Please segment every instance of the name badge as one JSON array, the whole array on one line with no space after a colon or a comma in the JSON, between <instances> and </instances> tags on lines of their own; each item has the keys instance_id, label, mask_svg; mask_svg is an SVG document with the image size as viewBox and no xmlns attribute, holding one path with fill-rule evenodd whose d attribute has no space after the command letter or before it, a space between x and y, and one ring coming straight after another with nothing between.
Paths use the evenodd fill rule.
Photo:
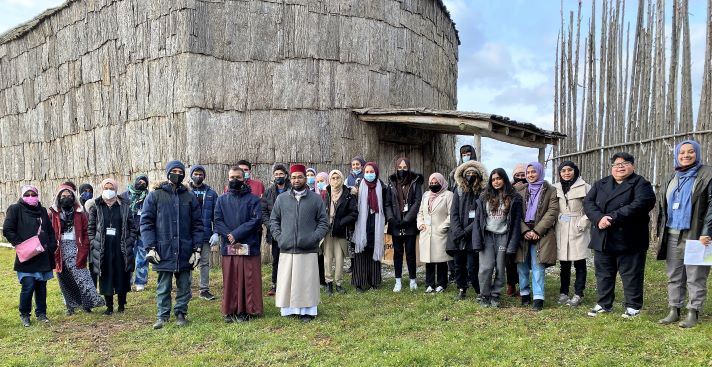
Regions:
<instances>
[{"instance_id":1,"label":"name badge","mask_svg":"<svg viewBox=\"0 0 712 367\"><path fill-rule=\"evenodd\" d=\"M559 217L559 221L564 222L569 222L570 220L570 216L566 214L561 214Z\"/></svg>"},{"instance_id":2,"label":"name badge","mask_svg":"<svg viewBox=\"0 0 712 367\"><path fill-rule=\"evenodd\" d=\"M116 234L116 228L107 228L106 231L106 235L109 236L115 236Z\"/></svg>"},{"instance_id":3,"label":"name badge","mask_svg":"<svg viewBox=\"0 0 712 367\"><path fill-rule=\"evenodd\" d=\"M403 212L407 212L408 210L408 204L406 203L403 208Z\"/></svg>"},{"instance_id":4,"label":"name badge","mask_svg":"<svg viewBox=\"0 0 712 367\"><path fill-rule=\"evenodd\" d=\"M62 240L73 240L75 239L75 235L73 231L71 232L66 232L62 234Z\"/></svg>"},{"instance_id":5,"label":"name badge","mask_svg":"<svg viewBox=\"0 0 712 367\"><path fill-rule=\"evenodd\" d=\"M672 209L675 210L679 209L680 205L680 203L678 202L674 203L673 202Z\"/></svg>"},{"instance_id":6,"label":"name badge","mask_svg":"<svg viewBox=\"0 0 712 367\"><path fill-rule=\"evenodd\" d=\"M137 215L141 216L140 215L142 214L142 210L140 208L137 212Z\"/></svg>"},{"instance_id":7,"label":"name badge","mask_svg":"<svg viewBox=\"0 0 712 367\"><path fill-rule=\"evenodd\" d=\"M468 216L468 218L472 219L475 218L476 212L475 210L470 210Z\"/></svg>"}]
</instances>

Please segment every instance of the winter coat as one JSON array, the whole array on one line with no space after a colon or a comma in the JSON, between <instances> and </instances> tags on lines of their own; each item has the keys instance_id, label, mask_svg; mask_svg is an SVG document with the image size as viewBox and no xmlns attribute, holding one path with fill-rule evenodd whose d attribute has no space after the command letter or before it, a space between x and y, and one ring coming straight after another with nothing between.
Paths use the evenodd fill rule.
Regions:
<instances>
[{"instance_id":1,"label":"winter coat","mask_svg":"<svg viewBox=\"0 0 712 367\"><path fill-rule=\"evenodd\" d=\"M38 237L45 250L46 251L22 263L15 256L14 270L18 272L34 273L35 272L51 272L55 267L55 252L57 249L55 233L48 216L47 211L40 203L36 206L32 206L25 203L21 198L17 203L10 205L6 211L3 226L3 235L10 243L13 247L36 235L39 227L40 218L42 229Z\"/></svg>"},{"instance_id":2,"label":"winter coat","mask_svg":"<svg viewBox=\"0 0 712 367\"><path fill-rule=\"evenodd\" d=\"M456 187L453 191L453 196L450 214L450 227L447 248L448 254L452 255L453 251L473 251L472 244L472 232L476 216L470 219L470 210L476 210L476 202L485 186L488 179L488 175L483 164L477 161L472 160L462 164L456 169L455 178L457 183ZM476 168L482 178L480 184L472 190L468 186L463 176L464 172L471 167Z\"/></svg>"},{"instance_id":3,"label":"winter coat","mask_svg":"<svg viewBox=\"0 0 712 367\"><path fill-rule=\"evenodd\" d=\"M428 207L428 203L431 192L427 192L423 196L417 218L417 228L424 224L427 228L420 232L419 241L419 252L421 261L427 263L440 263L453 260L446 252L450 222L450 212L452 204L453 193L447 190L434 199L432 213Z\"/></svg>"},{"instance_id":4,"label":"winter coat","mask_svg":"<svg viewBox=\"0 0 712 367\"><path fill-rule=\"evenodd\" d=\"M174 185L167 181L154 185L154 190L148 194L143 204L140 228L142 241L147 249L155 248L161 260L159 264L153 264L153 271L167 271L176 272L192 270L189 260L192 253L203 246L204 234L204 225L202 219L202 210L196 197L183 183L174 190Z\"/></svg>"},{"instance_id":5,"label":"winter coat","mask_svg":"<svg viewBox=\"0 0 712 367\"><path fill-rule=\"evenodd\" d=\"M343 238L350 239L354 231L354 227L355 223L358 218L358 202L357 197L351 194L350 189L344 185L342 187L342 193L335 205L336 211L334 221L330 226L331 235L336 238ZM327 215L327 219L330 218L331 200L331 186L327 186L324 202Z\"/></svg>"},{"instance_id":6,"label":"winter coat","mask_svg":"<svg viewBox=\"0 0 712 367\"><path fill-rule=\"evenodd\" d=\"M317 253L320 241L325 237L328 229L328 220L324 203L320 195L306 189L304 195L298 201L292 190L286 192L278 196L273 207L270 218L270 229L279 246L281 252L296 254L309 253Z\"/></svg>"},{"instance_id":7,"label":"winter coat","mask_svg":"<svg viewBox=\"0 0 712 367\"><path fill-rule=\"evenodd\" d=\"M520 244L522 236L521 230L521 223L523 216L523 199L519 193L515 192L512 195L512 199L509 210L507 214L507 243L506 254L516 254ZM476 251L482 251L484 248L485 233L487 224L487 210L486 203L484 199L484 195L481 195L477 202L476 214L477 214L472 237L472 248Z\"/></svg>"},{"instance_id":8,"label":"winter coat","mask_svg":"<svg viewBox=\"0 0 712 367\"><path fill-rule=\"evenodd\" d=\"M89 210L88 238L90 242L90 253L93 272L100 276L102 266L100 265L104 262L106 247L106 232L103 208L107 207L107 205L102 197L94 199L94 205ZM130 272L134 271L135 266L134 245L138 236L135 222L129 206L129 202L124 200L120 195L118 201L115 205L119 205L122 223L122 228L120 241L122 254L124 259L125 271Z\"/></svg>"},{"instance_id":9,"label":"winter coat","mask_svg":"<svg viewBox=\"0 0 712 367\"><path fill-rule=\"evenodd\" d=\"M86 267L90 248L90 241L88 237L88 218L81 205L77 202L74 207L73 221L74 225L74 235L77 247L76 267L81 269ZM63 261L61 251L62 236L60 210L55 204L48 209L48 215L52 224L53 229L56 236L57 247L58 249L55 253L55 271L61 273L63 269Z\"/></svg>"},{"instance_id":10,"label":"winter coat","mask_svg":"<svg viewBox=\"0 0 712 367\"><path fill-rule=\"evenodd\" d=\"M269 186L261 198L262 218L262 223L266 228L266 243L271 244L273 240L272 235L270 228L270 218L273 207L277 197L280 193L277 191L277 187L274 183L273 185ZM285 189L282 193L288 192L291 188L289 181L285 181Z\"/></svg>"},{"instance_id":11,"label":"winter coat","mask_svg":"<svg viewBox=\"0 0 712 367\"><path fill-rule=\"evenodd\" d=\"M608 176L594 183L584 200L584 210L591 222L591 237L590 248L599 251L616 254L633 253L645 251L649 248L649 213L655 205L655 194L650 183L641 176L634 173L619 185L615 185L615 180L612 176ZM610 227L603 229L598 229L598 223L605 215L612 218Z\"/></svg>"},{"instance_id":12,"label":"winter coat","mask_svg":"<svg viewBox=\"0 0 712 367\"><path fill-rule=\"evenodd\" d=\"M218 198L218 195L209 185L205 184L200 188L200 191L205 191L201 208L202 216L201 215L204 229L203 243L208 243L211 237L214 232L214 214L216 202ZM192 190L194 191L197 189L191 185Z\"/></svg>"},{"instance_id":13,"label":"winter coat","mask_svg":"<svg viewBox=\"0 0 712 367\"><path fill-rule=\"evenodd\" d=\"M388 198L384 198L384 210L388 227L388 233L394 236L416 236L419 232L417 228L416 221L423 195L422 188L424 180L423 176L419 174L413 173L416 177L411 181L407 196L407 203L408 211L404 212L400 209L399 204L397 188L397 174L391 174L388 181L387 192Z\"/></svg>"},{"instance_id":14,"label":"winter coat","mask_svg":"<svg viewBox=\"0 0 712 367\"><path fill-rule=\"evenodd\" d=\"M537 252L536 257L537 263L547 266L551 266L555 264L557 260L557 254L556 231L555 226L558 218L559 210L559 203L555 188L544 180L539 197L540 197L535 217L533 230L538 234L540 238L536 243ZM531 229L525 223L525 219L529 196L528 189L529 184L525 184L520 188L518 192L521 196L523 201L522 210L522 219L520 222L520 229L522 236L515 260L518 264L526 261L529 250L529 241L524 238L524 234Z\"/></svg>"},{"instance_id":15,"label":"winter coat","mask_svg":"<svg viewBox=\"0 0 712 367\"><path fill-rule=\"evenodd\" d=\"M556 227L556 236L558 252L557 258L561 261L573 261L585 259L589 256L590 252L588 248L590 241L590 233L591 225L590 221L584 212L583 201L591 186L579 177L571 186L568 193L564 194L560 181L554 185L558 199L560 209Z\"/></svg>"},{"instance_id":16,"label":"winter coat","mask_svg":"<svg viewBox=\"0 0 712 367\"><path fill-rule=\"evenodd\" d=\"M227 257L228 235L232 234L236 242L248 245L249 249L249 256L260 256L260 251L262 228L262 210L260 200L257 196L253 195L249 186L243 186L243 190L237 193L229 191L218 198L215 207L215 232L219 234L221 238L221 254Z\"/></svg>"}]
</instances>

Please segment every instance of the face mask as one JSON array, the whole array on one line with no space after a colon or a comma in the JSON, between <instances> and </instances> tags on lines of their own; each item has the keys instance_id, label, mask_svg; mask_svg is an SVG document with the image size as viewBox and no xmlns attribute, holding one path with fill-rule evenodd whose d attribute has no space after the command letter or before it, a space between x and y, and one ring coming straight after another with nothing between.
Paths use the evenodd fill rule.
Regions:
<instances>
[{"instance_id":1,"label":"face mask","mask_svg":"<svg viewBox=\"0 0 712 367\"><path fill-rule=\"evenodd\" d=\"M355 176L359 175L362 171L361 169L355 169L353 170L352 171L353 175Z\"/></svg>"},{"instance_id":2,"label":"face mask","mask_svg":"<svg viewBox=\"0 0 712 367\"><path fill-rule=\"evenodd\" d=\"M369 182L374 182L376 179L376 174L374 173L367 173L365 174L364 175L364 179L365 179Z\"/></svg>"},{"instance_id":3,"label":"face mask","mask_svg":"<svg viewBox=\"0 0 712 367\"><path fill-rule=\"evenodd\" d=\"M93 195L91 192L83 192L80 196L80 197L83 202L89 201L88 200L92 199Z\"/></svg>"},{"instance_id":4,"label":"face mask","mask_svg":"<svg viewBox=\"0 0 712 367\"><path fill-rule=\"evenodd\" d=\"M440 192L442 188L442 185L438 184L434 184L436 185L430 185L429 188L431 192L436 193Z\"/></svg>"},{"instance_id":5,"label":"face mask","mask_svg":"<svg viewBox=\"0 0 712 367\"><path fill-rule=\"evenodd\" d=\"M466 177L466 181L467 181L469 185L471 185L475 182L476 178L476 176L474 175L470 176L468 176Z\"/></svg>"},{"instance_id":6,"label":"face mask","mask_svg":"<svg viewBox=\"0 0 712 367\"><path fill-rule=\"evenodd\" d=\"M37 206L39 202L39 197L35 196L25 197L23 195L22 200L27 204L33 206Z\"/></svg>"},{"instance_id":7,"label":"face mask","mask_svg":"<svg viewBox=\"0 0 712 367\"><path fill-rule=\"evenodd\" d=\"M194 184L198 186L202 185L203 181L204 181L205 177L201 176L192 176L192 178L191 178Z\"/></svg>"},{"instance_id":8,"label":"face mask","mask_svg":"<svg viewBox=\"0 0 712 367\"><path fill-rule=\"evenodd\" d=\"M279 178L275 178L274 182L276 183L274 184L280 185L280 186L285 184L286 180L286 178L284 177L277 177Z\"/></svg>"},{"instance_id":9,"label":"face mask","mask_svg":"<svg viewBox=\"0 0 712 367\"><path fill-rule=\"evenodd\" d=\"M169 173L168 177L169 181L175 185L179 185L183 180L185 178L185 174Z\"/></svg>"},{"instance_id":10,"label":"face mask","mask_svg":"<svg viewBox=\"0 0 712 367\"><path fill-rule=\"evenodd\" d=\"M399 178L403 178L408 174L409 170L400 170L400 169L396 171L398 179Z\"/></svg>"},{"instance_id":11,"label":"face mask","mask_svg":"<svg viewBox=\"0 0 712 367\"><path fill-rule=\"evenodd\" d=\"M229 181L229 188L232 190L240 190L243 186L244 182L242 180L234 179Z\"/></svg>"},{"instance_id":12,"label":"face mask","mask_svg":"<svg viewBox=\"0 0 712 367\"><path fill-rule=\"evenodd\" d=\"M314 185L315 181L316 178L312 176L313 177L307 177L307 184L311 186Z\"/></svg>"},{"instance_id":13,"label":"face mask","mask_svg":"<svg viewBox=\"0 0 712 367\"><path fill-rule=\"evenodd\" d=\"M250 178L250 172L246 171L244 173L244 179L247 180Z\"/></svg>"},{"instance_id":14,"label":"face mask","mask_svg":"<svg viewBox=\"0 0 712 367\"><path fill-rule=\"evenodd\" d=\"M324 182L321 182L317 184L318 188L321 190L325 190L327 186L328 185Z\"/></svg>"},{"instance_id":15,"label":"face mask","mask_svg":"<svg viewBox=\"0 0 712 367\"><path fill-rule=\"evenodd\" d=\"M67 209L69 209L73 207L75 202L74 198L70 196L71 197L63 197L59 199L59 204L62 208Z\"/></svg>"},{"instance_id":16,"label":"face mask","mask_svg":"<svg viewBox=\"0 0 712 367\"><path fill-rule=\"evenodd\" d=\"M471 157L469 156L462 156L462 162L464 163L470 161Z\"/></svg>"},{"instance_id":17,"label":"face mask","mask_svg":"<svg viewBox=\"0 0 712 367\"><path fill-rule=\"evenodd\" d=\"M135 185L134 188L139 191L143 191L144 190L148 187L147 186L142 180L141 182Z\"/></svg>"},{"instance_id":18,"label":"face mask","mask_svg":"<svg viewBox=\"0 0 712 367\"><path fill-rule=\"evenodd\" d=\"M518 183L527 183L527 182L526 178L514 178L514 182L515 184Z\"/></svg>"},{"instance_id":19,"label":"face mask","mask_svg":"<svg viewBox=\"0 0 712 367\"><path fill-rule=\"evenodd\" d=\"M112 200L116 195L116 191L112 190L104 190L102 193L102 197L106 200Z\"/></svg>"}]
</instances>

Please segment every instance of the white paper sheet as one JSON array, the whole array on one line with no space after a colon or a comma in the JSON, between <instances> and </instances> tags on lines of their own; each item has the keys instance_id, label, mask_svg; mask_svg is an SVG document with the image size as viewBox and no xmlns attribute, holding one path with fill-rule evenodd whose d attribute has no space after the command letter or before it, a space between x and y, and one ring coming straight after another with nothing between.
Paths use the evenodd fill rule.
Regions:
<instances>
[{"instance_id":1,"label":"white paper sheet","mask_svg":"<svg viewBox=\"0 0 712 367\"><path fill-rule=\"evenodd\" d=\"M703 265L712 266L712 244L705 246L697 240L687 240L686 243L684 258L684 265Z\"/></svg>"}]
</instances>

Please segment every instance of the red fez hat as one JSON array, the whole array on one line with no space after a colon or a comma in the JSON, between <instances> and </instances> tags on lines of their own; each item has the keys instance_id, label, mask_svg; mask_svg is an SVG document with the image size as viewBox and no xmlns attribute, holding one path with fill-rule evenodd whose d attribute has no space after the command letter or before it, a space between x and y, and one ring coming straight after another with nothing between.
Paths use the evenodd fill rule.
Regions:
<instances>
[{"instance_id":1,"label":"red fez hat","mask_svg":"<svg viewBox=\"0 0 712 367\"><path fill-rule=\"evenodd\" d=\"M300 164L295 164L290 166L290 174L292 174L296 172L300 172L305 174L306 176L306 168L304 165Z\"/></svg>"}]
</instances>

